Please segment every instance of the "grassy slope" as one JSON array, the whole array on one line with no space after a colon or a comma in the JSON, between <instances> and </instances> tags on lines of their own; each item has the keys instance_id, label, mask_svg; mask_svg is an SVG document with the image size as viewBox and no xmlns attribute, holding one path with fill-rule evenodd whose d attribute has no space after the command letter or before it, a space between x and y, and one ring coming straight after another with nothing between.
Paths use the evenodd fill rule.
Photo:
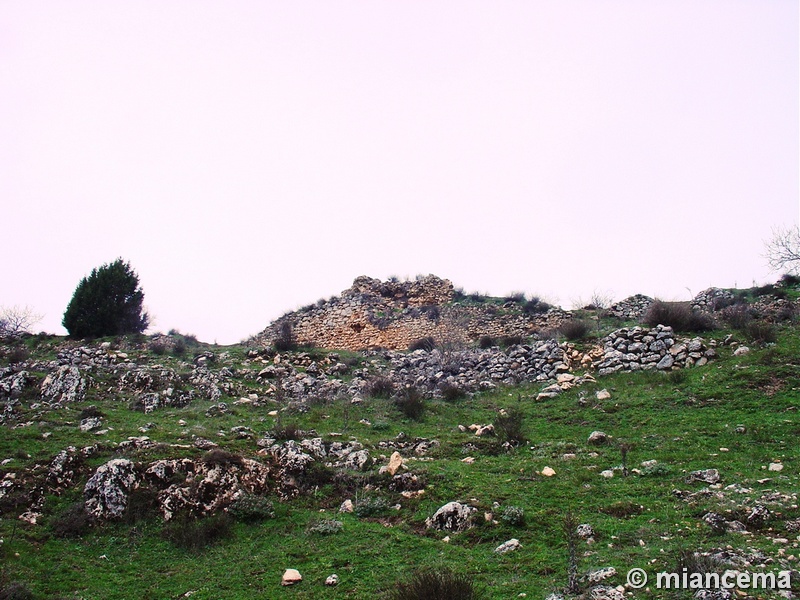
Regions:
<instances>
[{"instance_id":1,"label":"grassy slope","mask_svg":"<svg viewBox=\"0 0 800 600\"><path fill-rule=\"evenodd\" d=\"M581 571L612 565L621 573L610 582L623 584L625 571L635 566L653 571L675 569L677 552L724 546L761 549L774 558L778 550L770 537L790 537L786 554L799 554L794 535L780 531L783 518L800 518L800 510L790 508L772 525L777 529L746 536L739 534L714 535L699 519L707 510L727 508L711 497L691 505L673 496L675 488L696 491L704 486L684 483L687 471L718 467L725 485L738 483L754 489L795 493L798 489L800 374L800 336L795 328L782 328L776 346L734 358L729 348L721 348L719 359L706 366L671 375L656 373L617 374L543 402L533 400L540 387L527 386L505 389L454 403L430 402L423 422L406 421L386 400L373 400L348 408L343 404L316 406L309 413L282 418L323 435L344 431L369 447L398 433L439 439L441 446L429 455L435 460L411 460L408 467L429 481L424 496L411 501L383 491L389 502L403 507L380 520L339 514L344 530L328 537L308 532L308 527L322 517L333 517L342 498L325 486L316 495L276 505L277 518L255 525L236 524L232 537L198 554L176 549L159 536L162 524L156 519L135 525L107 524L75 540L53 538L47 524L30 527L5 514L1 522L3 579L23 582L39 596L96 599L131 598L177 598L192 590L194 599L273 597L300 598L373 598L419 566L445 566L473 575L486 589L488 598L512 598L523 592L538 599L565 585L566 553L562 532L563 517L569 509L596 529L599 538L593 546L581 541ZM50 413L26 427L2 431L0 459L30 453L31 459L16 458L7 469L45 460L66 446L122 441L148 423L157 424L146 434L159 442L187 444L193 434L219 441L224 448L254 457L257 448L253 440L229 440L216 433L246 424L262 435L274 424L266 408L236 406L233 414L209 420L204 411L212 403L200 401L182 409L163 409L147 416L127 409L127 401L92 390L81 405ZM493 502L525 508L526 524L520 527L486 524L442 542L444 534L424 532L423 521L442 504L457 499L491 512ZM458 432L457 424L490 423L500 408L521 406L530 443L509 454L463 448L474 437ZM601 478L599 472L622 464L617 442L630 442L629 467L655 458L667 471L650 476ZM78 412L92 403L103 411L113 431L102 437L77 432ZM73 494L48 499L44 521L80 497L83 480ZM587 435L597 428L613 436L615 444L598 448L586 446ZM134 457L141 461L167 455L200 456L199 450L172 448ZM280 588L281 573L290 566L304 574L302 585ZM494 554L494 547L515 536L524 548L505 555ZM325 588L322 581L334 571L342 578L338 588ZM763 467L778 459L786 465L782 473L766 473ZM595 389L609 388L612 400L594 402ZM384 429L361 425L360 419L389 424ZM99 465L115 454L107 450L91 461ZM149 356L152 363L175 363L173 357ZM545 465L556 469L552 478L537 475ZM242 361L243 349L231 350L231 361ZM459 461L469 454L477 459L470 465ZM575 459L563 460L564 453L577 454ZM590 401L581 406L579 394Z\"/></svg>"}]
</instances>

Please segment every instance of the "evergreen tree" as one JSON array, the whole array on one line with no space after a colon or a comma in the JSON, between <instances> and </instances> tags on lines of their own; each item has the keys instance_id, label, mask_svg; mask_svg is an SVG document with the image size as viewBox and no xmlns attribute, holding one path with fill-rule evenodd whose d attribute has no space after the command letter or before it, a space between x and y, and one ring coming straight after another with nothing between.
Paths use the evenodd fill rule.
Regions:
<instances>
[{"instance_id":1,"label":"evergreen tree","mask_svg":"<svg viewBox=\"0 0 800 600\"><path fill-rule=\"evenodd\" d=\"M149 315L142 310L144 294L139 285L139 279L128 263L119 258L112 263L93 269L90 275L80 281L64 314L62 323L71 336L81 338L144 332L149 324Z\"/></svg>"}]
</instances>

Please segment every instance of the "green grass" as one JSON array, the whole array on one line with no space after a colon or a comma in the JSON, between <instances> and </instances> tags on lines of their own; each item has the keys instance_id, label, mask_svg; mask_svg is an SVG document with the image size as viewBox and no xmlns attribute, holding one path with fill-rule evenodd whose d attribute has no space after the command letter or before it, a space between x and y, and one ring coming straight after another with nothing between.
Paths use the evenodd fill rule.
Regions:
<instances>
[{"instance_id":1,"label":"green grass","mask_svg":"<svg viewBox=\"0 0 800 600\"><path fill-rule=\"evenodd\" d=\"M375 446L400 434L437 439L441 444L423 460L408 460L408 469L426 479L425 494L409 500L385 488L386 477L372 477L389 505L402 505L383 516L363 518L335 512L343 499L330 484L311 495L275 505L276 517L254 524L235 523L232 535L200 553L177 549L161 536L163 525L157 517L133 525L101 524L79 539L53 538L47 521L79 498L86 477L61 498L47 497L43 523L31 527L18 521L12 512L0 519L2 581L22 581L38 598L178 598L191 591L193 599L275 597L298 598L376 598L418 568L444 566L473 577L485 589L487 598L542 597L566 585L566 546L561 525L567 510L594 527L598 538L592 546L580 541L580 573L607 565L618 568L611 584L621 584L628 568L643 567L650 571L675 569L679 552L717 547L756 548L777 559L778 547L770 537L790 537L786 553L800 554L794 535L780 531L782 519L800 517L799 510L781 506L771 532L716 535L699 519L707 510L725 511L748 495L726 493L723 500L711 495L687 502L674 496L675 489L697 492L704 485L684 483L688 472L718 467L724 486L737 483L753 489L753 499L768 489L786 494L797 493L800 459L800 333L783 325L776 345L733 358L731 348L719 348L720 359L676 377L657 373L614 374L541 403L533 400L541 386L518 386L452 402L429 400L421 422L405 419L390 400L373 399L354 406L341 401L312 406L308 413L283 415L281 420L329 439L357 438L376 457L392 453ZM266 414L276 406L232 406L233 398L223 398L233 411L221 417L205 417L210 401L198 400L186 407L161 409L147 415L129 410L129 397L105 391L112 381L102 381L80 404L57 410L23 409L23 427L5 428L0 439L0 458L16 457L3 472L17 471L48 460L64 447L99 444L98 453L87 460L94 467L119 454L114 445L130 436L146 435L163 446L129 456L142 463L166 456L201 457L202 451L189 447L195 435L213 440L229 451L258 458L255 440L235 439L230 427L246 424L259 438L272 428L276 420ZM491 423L501 408L520 407L529 443L509 453L497 453L497 445L458 431L458 425ZM445 532L426 532L423 520L452 499L467 502L484 512L493 512L498 524L483 523L444 542ZM621 443L629 444L628 468L653 459L665 468L652 476L600 477L600 471L622 467ZM80 433L78 413L91 404L102 410L107 434ZM191 351L183 358L128 350L138 360L186 371ZM212 349L229 354L210 368L248 368L245 348ZM342 532L315 536L308 528L324 517L343 521ZM523 526L504 525L499 516L504 506L520 506L526 515ZM280 588L283 569L298 568L305 580L297 586ZM588 446L587 436L597 428L614 437L608 446ZM513 537L520 539L523 549L504 555L493 553L496 546ZM52 355L56 339L33 346L31 352ZM324 579L335 571L342 581L337 588L324 587ZM609 389L612 400L594 402L595 390ZM786 468L779 474L763 468L779 459ZM260 390L252 379L240 379L245 388ZM549 478L539 474L548 465L557 473ZM362 419L385 425L375 427L358 423ZM460 461L466 455L476 458L472 465Z\"/></svg>"}]
</instances>

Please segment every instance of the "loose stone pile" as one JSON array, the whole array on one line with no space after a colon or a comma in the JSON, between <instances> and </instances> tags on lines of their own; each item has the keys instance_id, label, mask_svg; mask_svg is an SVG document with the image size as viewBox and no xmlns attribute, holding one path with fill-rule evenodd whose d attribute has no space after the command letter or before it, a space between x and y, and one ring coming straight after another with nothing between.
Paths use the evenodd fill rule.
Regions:
<instances>
[{"instance_id":1,"label":"loose stone pile","mask_svg":"<svg viewBox=\"0 0 800 600\"><path fill-rule=\"evenodd\" d=\"M708 347L701 338L694 338L685 343L676 341L671 327L659 325L652 329L646 329L641 327L623 328L609 335L604 341L602 361L597 365L599 375L605 375L621 371L652 370L667 370L691 366L700 366L717 356L713 347Z\"/></svg>"},{"instance_id":2,"label":"loose stone pile","mask_svg":"<svg viewBox=\"0 0 800 600\"><path fill-rule=\"evenodd\" d=\"M623 320L639 320L644 316L655 299L641 294L636 294L616 303L610 307L609 312L612 315Z\"/></svg>"}]
</instances>

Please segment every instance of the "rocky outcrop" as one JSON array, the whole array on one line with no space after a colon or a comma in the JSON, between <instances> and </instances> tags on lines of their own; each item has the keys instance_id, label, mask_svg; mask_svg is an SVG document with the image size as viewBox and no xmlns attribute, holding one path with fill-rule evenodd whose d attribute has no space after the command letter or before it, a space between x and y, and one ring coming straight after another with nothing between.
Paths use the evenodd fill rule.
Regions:
<instances>
[{"instance_id":1,"label":"rocky outcrop","mask_svg":"<svg viewBox=\"0 0 800 600\"><path fill-rule=\"evenodd\" d=\"M85 394L87 385L86 381L78 367L74 366L63 365L57 368L55 372L48 374L42 383L41 388L42 399L54 404L78 402L82 400Z\"/></svg>"},{"instance_id":2,"label":"rocky outcrop","mask_svg":"<svg viewBox=\"0 0 800 600\"><path fill-rule=\"evenodd\" d=\"M268 492L271 478L270 467L251 459L234 457L230 460L207 460L195 461L188 459L161 460L153 463L146 469L145 476L148 482L161 489L158 495L159 508L165 520L169 520L177 514L188 513L196 516L212 514L221 511L246 494L263 495Z\"/></svg>"},{"instance_id":3,"label":"rocky outcrop","mask_svg":"<svg viewBox=\"0 0 800 600\"><path fill-rule=\"evenodd\" d=\"M297 496L302 490L307 472L315 462L327 467L355 471L366 471L374 464L373 458L359 442L325 442L320 438L304 439L300 441L288 440L277 444L274 439L265 438L257 443L265 449L261 453L271 456L277 466L275 478L279 485L278 492L282 499L288 499Z\"/></svg>"},{"instance_id":4,"label":"rocky outcrop","mask_svg":"<svg viewBox=\"0 0 800 600\"><path fill-rule=\"evenodd\" d=\"M31 375L26 370L17 371L9 366L5 368L0 368L0 400L15 399L21 395L24 389L32 380Z\"/></svg>"},{"instance_id":5,"label":"rocky outcrop","mask_svg":"<svg viewBox=\"0 0 800 600\"><path fill-rule=\"evenodd\" d=\"M112 459L97 469L84 488L85 506L86 512L97 518L110 519L121 517L127 507L129 494L140 479L134 463L126 459Z\"/></svg>"}]
</instances>

